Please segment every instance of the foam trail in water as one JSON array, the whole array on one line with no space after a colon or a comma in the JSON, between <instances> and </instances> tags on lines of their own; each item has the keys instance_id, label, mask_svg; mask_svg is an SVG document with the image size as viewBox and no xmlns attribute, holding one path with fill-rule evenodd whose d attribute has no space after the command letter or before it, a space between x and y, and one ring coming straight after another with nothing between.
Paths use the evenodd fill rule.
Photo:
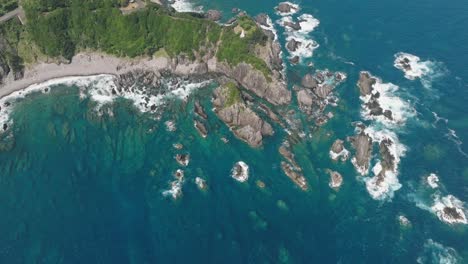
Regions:
<instances>
[{"instance_id":1,"label":"foam trail in water","mask_svg":"<svg viewBox=\"0 0 468 264\"><path fill-rule=\"evenodd\" d=\"M399 52L394 55L395 59L394 62L394 66L398 69L404 72L405 78L410 80L414 80L420 78L421 82L425 88L431 88L434 80L443 76L446 72L446 70L442 63L438 62L428 61L421 61L420 57L407 53Z\"/></svg>"},{"instance_id":2,"label":"foam trail in water","mask_svg":"<svg viewBox=\"0 0 468 264\"><path fill-rule=\"evenodd\" d=\"M418 257L417 262L421 264L426 264L430 263L439 264L453 264L460 263L461 259L455 249L450 247L447 247L439 243L432 240L433 239L427 239L424 244L424 251L422 256Z\"/></svg>"}]
</instances>

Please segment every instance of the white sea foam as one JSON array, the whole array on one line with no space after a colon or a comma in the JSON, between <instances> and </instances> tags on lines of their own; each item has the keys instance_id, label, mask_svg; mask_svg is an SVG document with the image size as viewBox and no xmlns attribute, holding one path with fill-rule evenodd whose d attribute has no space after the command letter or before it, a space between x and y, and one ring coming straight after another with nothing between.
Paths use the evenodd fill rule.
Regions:
<instances>
[{"instance_id":1,"label":"white sea foam","mask_svg":"<svg viewBox=\"0 0 468 264\"><path fill-rule=\"evenodd\" d=\"M286 39L287 43L293 39L296 41L300 42L300 44L295 51L290 51L290 57L298 56L301 60L312 57L314 50L320 46L317 42L310 37L310 34L321 22L310 14L302 14L295 20L292 16L284 16L276 22L285 29ZM296 20L302 29L297 30L285 25L288 23L295 23Z\"/></svg>"},{"instance_id":2,"label":"white sea foam","mask_svg":"<svg viewBox=\"0 0 468 264\"><path fill-rule=\"evenodd\" d=\"M445 136L446 136L448 140L452 141L456 145L459 152L459 153L468 158L468 154L465 152L463 150L461 146L462 146L463 142L457 135L455 130L448 128L447 127L448 131Z\"/></svg>"},{"instance_id":3,"label":"white sea foam","mask_svg":"<svg viewBox=\"0 0 468 264\"><path fill-rule=\"evenodd\" d=\"M200 13L203 11L203 7L199 6L197 7L193 5L190 1L184 0L174 0L172 4L170 5L178 12L195 12Z\"/></svg>"},{"instance_id":4,"label":"white sea foam","mask_svg":"<svg viewBox=\"0 0 468 264\"><path fill-rule=\"evenodd\" d=\"M310 14L302 14L302 15L298 17L299 25L300 23L301 28L298 32L302 33L303 34L308 34L315 30L315 28L319 26L320 22L320 21Z\"/></svg>"},{"instance_id":5,"label":"white sea foam","mask_svg":"<svg viewBox=\"0 0 468 264\"><path fill-rule=\"evenodd\" d=\"M379 144L384 141L391 141L391 144L387 144L388 150L393 159L393 163L394 167L392 171L385 171L382 178L378 176L381 172L383 168L381 162L377 161L372 170L375 177L369 178L370 177L364 179L368 191L372 198L378 200L385 200L393 198L395 191L399 190L402 186L397 177L399 173L398 168L402 157L404 157L407 150L405 145L400 142L397 136L393 131L386 129L379 129L374 126L369 126L363 131L372 138L373 143L377 143Z\"/></svg>"},{"instance_id":6,"label":"white sea foam","mask_svg":"<svg viewBox=\"0 0 468 264\"><path fill-rule=\"evenodd\" d=\"M446 73L446 70L442 63L438 62L430 61L421 61L420 57L408 53L400 52L394 55L394 66L404 72L406 78L410 80L414 80L419 78L424 87L431 88L433 80L442 76Z\"/></svg>"},{"instance_id":7,"label":"white sea foam","mask_svg":"<svg viewBox=\"0 0 468 264\"><path fill-rule=\"evenodd\" d=\"M279 12L276 8L274 9L278 11L276 13L281 16L287 16L292 15L297 13L300 9L299 5L289 2L282 2L279 4L287 4L291 7L291 11L289 12Z\"/></svg>"},{"instance_id":8,"label":"white sea foam","mask_svg":"<svg viewBox=\"0 0 468 264\"><path fill-rule=\"evenodd\" d=\"M260 25L261 28L268 31L272 32L274 35L274 40L278 40L278 34L270 17L269 18L268 14L266 20L267 26L263 25Z\"/></svg>"},{"instance_id":9,"label":"white sea foam","mask_svg":"<svg viewBox=\"0 0 468 264\"><path fill-rule=\"evenodd\" d=\"M431 206L431 211L435 213L440 220L446 223L451 224L468 224L468 221L466 215L467 213L465 208L463 202L458 199L452 195L442 196L436 194L434 197L434 203L432 207ZM447 210L449 210L457 214L457 217L453 217Z\"/></svg>"},{"instance_id":10,"label":"white sea foam","mask_svg":"<svg viewBox=\"0 0 468 264\"><path fill-rule=\"evenodd\" d=\"M398 126L405 124L406 120L411 117L415 116L416 112L414 108L410 104L410 103L404 100L400 97L396 95L399 87L391 83L383 83L381 79L371 76L376 79L376 83L372 87L372 94L374 95L378 94L379 95L376 99L379 105L384 111L388 110L392 112L392 119L385 116L383 114L379 115L371 115L371 109L365 105L371 101L371 95L363 96L360 97L363 102L361 114L364 119L369 120L375 120L389 127Z\"/></svg>"},{"instance_id":11,"label":"white sea foam","mask_svg":"<svg viewBox=\"0 0 468 264\"><path fill-rule=\"evenodd\" d=\"M371 178L368 177L364 179L366 184L366 188L373 199L378 200L383 200L392 199L394 195L395 191L399 190L402 186L399 182L398 178L396 173L392 171L386 171L383 178L379 179L377 175L381 172L382 168L380 161L373 167L373 172L375 176Z\"/></svg>"},{"instance_id":12,"label":"white sea foam","mask_svg":"<svg viewBox=\"0 0 468 264\"><path fill-rule=\"evenodd\" d=\"M350 153L346 148L343 148L343 150L341 152L337 153L331 150L329 152L330 158L335 161L341 158L342 161L346 161L349 157Z\"/></svg>"},{"instance_id":13,"label":"white sea foam","mask_svg":"<svg viewBox=\"0 0 468 264\"><path fill-rule=\"evenodd\" d=\"M432 240L433 239L428 239L424 244L424 251L422 256L418 257L417 262L420 264L426 264L430 263L439 264L453 264L460 263L461 259L455 249L450 247L445 246L439 243Z\"/></svg>"},{"instance_id":14,"label":"white sea foam","mask_svg":"<svg viewBox=\"0 0 468 264\"><path fill-rule=\"evenodd\" d=\"M164 190L162 193L163 196L171 196L174 200L178 198L182 195L182 186L184 182L184 171L179 169L175 172L174 178L175 176L175 180L170 183L171 188L167 190Z\"/></svg>"},{"instance_id":15,"label":"white sea foam","mask_svg":"<svg viewBox=\"0 0 468 264\"><path fill-rule=\"evenodd\" d=\"M249 167L245 162L241 161L240 161L236 163L231 172L231 176L235 179L240 182L244 182L248 180L249 176ZM239 172L238 168L239 166L240 170Z\"/></svg>"},{"instance_id":16,"label":"white sea foam","mask_svg":"<svg viewBox=\"0 0 468 264\"><path fill-rule=\"evenodd\" d=\"M435 189L439 187L439 180L438 176L434 173L431 173L430 175L426 177L427 184L433 189Z\"/></svg>"},{"instance_id":17,"label":"white sea foam","mask_svg":"<svg viewBox=\"0 0 468 264\"><path fill-rule=\"evenodd\" d=\"M116 80L116 76L104 74L103 75L85 76L77 76L52 79L45 82L32 85L22 90L16 91L11 94L0 99L0 125L8 124L8 126L12 125L12 121L10 117L11 112L14 108L15 104L29 94L37 92L46 92L60 84L68 86L76 86L80 88L80 99L89 98L98 104L98 109L105 104L111 103L117 98L123 98L132 101L135 107L142 112L156 112L169 99L178 98L185 101L193 91L199 88L204 87L210 84L212 80L196 82L184 81L173 86L169 81L164 84L168 88L159 94L150 94L146 88L141 86L135 85L121 89L117 89Z\"/></svg>"}]
</instances>

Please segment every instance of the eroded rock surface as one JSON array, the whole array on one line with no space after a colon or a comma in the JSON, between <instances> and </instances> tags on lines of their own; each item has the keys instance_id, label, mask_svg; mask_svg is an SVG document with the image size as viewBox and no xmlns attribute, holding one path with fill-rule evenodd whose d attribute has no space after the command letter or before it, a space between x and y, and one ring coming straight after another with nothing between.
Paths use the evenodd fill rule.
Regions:
<instances>
[{"instance_id":1,"label":"eroded rock surface","mask_svg":"<svg viewBox=\"0 0 468 264\"><path fill-rule=\"evenodd\" d=\"M221 86L215 90L213 94L214 98L213 103L217 116L230 127L235 136L244 141L253 147L258 147L262 145L262 141L265 136L270 136L274 134L272 126L267 122L261 119L244 101L241 96L241 92L234 82L230 82Z\"/></svg>"}]
</instances>

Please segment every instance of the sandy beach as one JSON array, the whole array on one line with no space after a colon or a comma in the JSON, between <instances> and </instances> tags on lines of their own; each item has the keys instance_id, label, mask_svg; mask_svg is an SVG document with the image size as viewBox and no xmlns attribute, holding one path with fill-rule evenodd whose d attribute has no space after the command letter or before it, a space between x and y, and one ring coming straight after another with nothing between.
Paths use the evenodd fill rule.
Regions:
<instances>
[{"instance_id":1,"label":"sandy beach","mask_svg":"<svg viewBox=\"0 0 468 264\"><path fill-rule=\"evenodd\" d=\"M170 66L170 62L168 58L163 57L155 58L146 58L136 59L120 58L100 53L79 53L73 58L71 63L67 64L45 63L40 63L26 68L22 79L14 81L12 76L7 77L4 84L0 86L0 98L8 95L12 93L26 88L32 85L44 82L52 79L75 76L87 76L103 74L109 74L118 75L129 71L141 69L145 70L158 71L166 69Z\"/></svg>"}]
</instances>

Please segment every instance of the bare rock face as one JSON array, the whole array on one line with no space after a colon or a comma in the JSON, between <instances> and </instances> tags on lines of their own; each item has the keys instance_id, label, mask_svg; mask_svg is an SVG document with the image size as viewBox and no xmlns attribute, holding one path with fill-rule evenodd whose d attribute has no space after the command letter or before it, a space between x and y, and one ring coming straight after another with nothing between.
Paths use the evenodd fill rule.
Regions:
<instances>
[{"instance_id":1,"label":"bare rock face","mask_svg":"<svg viewBox=\"0 0 468 264\"><path fill-rule=\"evenodd\" d=\"M272 126L267 122L263 120L251 109L246 105L240 94L239 88L233 83L229 83L214 90L214 97L213 104L215 107L215 112L219 118L229 126L237 137L253 147L260 147L264 136L270 136L274 134Z\"/></svg>"},{"instance_id":2,"label":"bare rock face","mask_svg":"<svg viewBox=\"0 0 468 264\"><path fill-rule=\"evenodd\" d=\"M206 18L213 21L219 21L221 19L222 15L222 13L220 11L216 10L208 10L205 15Z\"/></svg>"},{"instance_id":3,"label":"bare rock face","mask_svg":"<svg viewBox=\"0 0 468 264\"><path fill-rule=\"evenodd\" d=\"M262 13L258 14L255 18L255 21L259 24L263 26L267 27L269 26L267 20L268 22L268 15L264 13Z\"/></svg>"},{"instance_id":4,"label":"bare rock face","mask_svg":"<svg viewBox=\"0 0 468 264\"><path fill-rule=\"evenodd\" d=\"M202 118L206 120L208 117L202 106L198 100L196 102L195 100L194 109L195 113Z\"/></svg>"},{"instance_id":5,"label":"bare rock face","mask_svg":"<svg viewBox=\"0 0 468 264\"><path fill-rule=\"evenodd\" d=\"M341 186L343 183L343 178L341 174L339 172L330 170L328 168L327 172L330 176L329 186L333 189L338 190Z\"/></svg>"},{"instance_id":6,"label":"bare rock face","mask_svg":"<svg viewBox=\"0 0 468 264\"><path fill-rule=\"evenodd\" d=\"M372 153L372 139L368 135L362 132L355 136L350 138L350 142L356 151L355 157L353 159L353 164L361 175L366 175L368 172L370 164L370 160Z\"/></svg>"},{"instance_id":7,"label":"bare rock face","mask_svg":"<svg viewBox=\"0 0 468 264\"><path fill-rule=\"evenodd\" d=\"M291 58L290 57L289 62L294 65L299 63L300 58L298 57L300 56L295 56Z\"/></svg>"},{"instance_id":8,"label":"bare rock face","mask_svg":"<svg viewBox=\"0 0 468 264\"><path fill-rule=\"evenodd\" d=\"M344 149L344 141L339 139L336 139L331 148L331 152L332 150L333 152L338 154L339 153L343 151Z\"/></svg>"},{"instance_id":9,"label":"bare rock face","mask_svg":"<svg viewBox=\"0 0 468 264\"><path fill-rule=\"evenodd\" d=\"M286 2L283 2L279 4L276 8L277 11L283 13L289 13L295 9L292 5Z\"/></svg>"},{"instance_id":10,"label":"bare rock face","mask_svg":"<svg viewBox=\"0 0 468 264\"><path fill-rule=\"evenodd\" d=\"M206 138L208 134L208 131L206 127L203 123L198 120L195 119L194 122L194 126L200 135L204 138Z\"/></svg>"},{"instance_id":11,"label":"bare rock face","mask_svg":"<svg viewBox=\"0 0 468 264\"><path fill-rule=\"evenodd\" d=\"M302 79L301 83L303 87L310 89L315 89L318 85L318 83L316 79L310 74L306 74Z\"/></svg>"},{"instance_id":12,"label":"bare rock face","mask_svg":"<svg viewBox=\"0 0 468 264\"><path fill-rule=\"evenodd\" d=\"M326 85L321 85L316 88L315 91L316 95L323 99L327 98L330 93L332 92L333 88L332 86L328 85L324 84Z\"/></svg>"},{"instance_id":13,"label":"bare rock face","mask_svg":"<svg viewBox=\"0 0 468 264\"><path fill-rule=\"evenodd\" d=\"M308 190L308 184L306 178L303 176L302 169L298 164L295 159L295 157L291 150L290 142L285 141L280 147L279 150L280 155L287 161L281 161L281 167L284 173L299 187L304 191Z\"/></svg>"},{"instance_id":14,"label":"bare rock face","mask_svg":"<svg viewBox=\"0 0 468 264\"><path fill-rule=\"evenodd\" d=\"M308 108L312 107L313 103L313 97L311 93L305 90L301 90L297 92L297 100L301 108L310 107Z\"/></svg>"},{"instance_id":15,"label":"bare rock face","mask_svg":"<svg viewBox=\"0 0 468 264\"><path fill-rule=\"evenodd\" d=\"M288 104L291 100L291 92L287 88L285 83L275 79L267 80L264 74L258 70L254 69L250 64L241 63L236 66L232 68L226 65L219 65L219 70L234 79L242 85L242 86L256 94L258 96L266 100L275 105L283 105Z\"/></svg>"},{"instance_id":16,"label":"bare rock face","mask_svg":"<svg viewBox=\"0 0 468 264\"><path fill-rule=\"evenodd\" d=\"M293 52L297 50L302 43L300 41L296 41L293 37L289 42L288 40L287 46L286 46L288 50L293 51Z\"/></svg>"},{"instance_id":17,"label":"bare rock face","mask_svg":"<svg viewBox=\"0 0 468 264\"><path fill-rule=\"evenodd\" d=\"M371 94L372 90L373 90L372 86L376 83L376 79L372 77L369 73L370 72L361 72L360 75L358 82L358 88L359 86L361 96L365 96Z\"/></svg>"}]
</instances>

